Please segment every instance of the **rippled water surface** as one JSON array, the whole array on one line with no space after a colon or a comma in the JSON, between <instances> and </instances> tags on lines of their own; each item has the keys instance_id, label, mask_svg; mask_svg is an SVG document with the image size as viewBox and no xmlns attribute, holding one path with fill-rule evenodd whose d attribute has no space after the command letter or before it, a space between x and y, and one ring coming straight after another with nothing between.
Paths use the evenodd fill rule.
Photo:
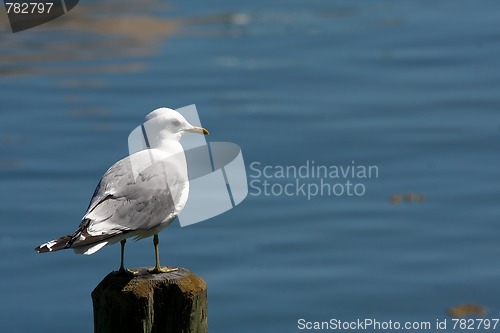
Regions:
<instances>
[{"instance_id":1,"label":"rippled water surface","mask_svg":"<svg viewBox=\"0 0 500 333\"><path fill-rule=\"evenodd\" d=\"M12 35L4 12L0 12L0 255L2 266L0 281L0 323L4 332L91 332L93 328L90 292L119 262L119 246L108 247L89 257L67 251L39 256L32 248L48 240L75 230L98 181L109 165L127 154L127 137L148 112L160 106L179 107L196 103L203 126L211 131L210 141L231 141L241 146L250 179L281 186L296 184L296 178L256 177L265 166L333 166L377 166L378 178L351 180L364 186L364 196L317 195L309 199L299 191L291 196L258 194L256 187L239 207L210 220L184 229L175 224L161 234L162 263L190 268L207 281L209 296L209 326L211 332L298 332L297 319L317 320L369 318L398 321L432 321L446 318L446 308L470 302L488 307L487 318L500 317L499 185L500 181L500 2L492 1L411 1L274 1L159 2L149 1L83 1L64 17L34 29ZM126 263L132 267L152 265L154 260L151 240L128 244ZM306 186L320 183L319 178L299 178ZM329 185L342 180L324 179Z\"/></svg>"}]
</instances>

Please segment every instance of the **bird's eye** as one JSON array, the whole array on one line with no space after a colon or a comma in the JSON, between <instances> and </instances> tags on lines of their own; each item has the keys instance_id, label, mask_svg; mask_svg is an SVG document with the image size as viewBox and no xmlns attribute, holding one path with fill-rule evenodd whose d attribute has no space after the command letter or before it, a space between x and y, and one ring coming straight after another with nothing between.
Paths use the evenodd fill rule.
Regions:
<instances>
[{"instance_id":1,"label":"bird's eye","mask_svg":"<svg viewBox=\"0 0 500 333\"><path fill-rule=\"evenodd\" d=\"M179 127L180 125L180 121L176 120L174 120L173 119L172 124L174 127Z\"/></svg>"}]
</instances>

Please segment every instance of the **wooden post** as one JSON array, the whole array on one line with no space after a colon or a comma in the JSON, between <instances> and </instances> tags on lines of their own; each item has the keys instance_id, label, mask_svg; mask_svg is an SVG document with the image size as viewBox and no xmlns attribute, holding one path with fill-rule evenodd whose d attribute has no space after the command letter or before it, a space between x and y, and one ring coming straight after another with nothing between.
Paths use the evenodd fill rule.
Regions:
<instances>
[{"instance_id":1,"label":"wooden post","mask_svg":"<svg viewBox=\"0 0 500 333\"><path fill-rule=\"evenodd\" d=\"M114 272L107 275L92 292L92 297L94 309L94 333L128 332L139 333L154 333L158 332L177 333L207 333L208 329L207 318L207 296L206 283L199 277L187 269L181 268L174 272L155 274L149 274L146 268L133 268L139 274L132 276Z\"/></svg>"}]
</instances>

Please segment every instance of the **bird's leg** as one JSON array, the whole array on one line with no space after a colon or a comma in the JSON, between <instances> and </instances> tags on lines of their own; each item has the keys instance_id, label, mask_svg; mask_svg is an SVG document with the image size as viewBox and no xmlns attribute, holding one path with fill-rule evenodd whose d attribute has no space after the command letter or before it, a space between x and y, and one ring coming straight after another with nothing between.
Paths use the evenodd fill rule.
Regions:
<instances>
[{"instance_id":1,"label":"bird's leg","mask_svg":"<svg viewBox=\"0 0 500 333\"><path fill-rule=\"evenodd\" d=\"M139 272L137 272L127 269L124 268L124 250L126 242L126 239L120 241L121 247L121 262L120 267L118 273L120 274L124 274L135 275Z\"/></svg>"},{"instance_id":2,"label":"bird's leg","mask_svg":"<svg viewBox=\"0 0 500 333\"><path fill-rule=\"evenodd\" d=\"M148 271L153 274L161 273L165 273L175 271L179 270L176 268L171 268L163 267L163 269L160 265L159 252L158 244L159 246L159 239L158 234L155 234L153 239L153 243L155 248L155 252L156 264L154 268L149 270Z\"/></svg>"}]
</instances>

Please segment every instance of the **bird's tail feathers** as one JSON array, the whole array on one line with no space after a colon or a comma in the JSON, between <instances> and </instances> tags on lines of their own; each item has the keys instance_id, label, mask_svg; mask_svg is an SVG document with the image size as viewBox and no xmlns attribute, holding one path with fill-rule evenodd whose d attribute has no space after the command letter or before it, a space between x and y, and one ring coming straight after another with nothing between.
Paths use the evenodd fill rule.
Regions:
<instances>
[{"instance_id":1,"label":"bird's tail feathers","mask_svg":"<svg viewBox=\"0 0 500 333\"><path fill-rule=\"evenodd\" d=\"M41 245L35 248L35 249L38 253L42 253L51 252L62 250L68 248L68 243L71 239L73 235L74 234L70 234L48 242Z\"/></svg>"},{"instance_id":2,"label":"bird's tail feathers","mask_svg":"<svg viewBox=\"0 0 500 333\"><path fill-rule=\"evenodd\" d=\"M96 252L106 245L113 244L122 239L127 238L126 231L122 231L110 234L94 236L89 235L87 231L83 231L77 230L76 233L67 235L43 244L34 249L39 253L52 252L72 248L76 253L91 254ZM123 238L115 237L123 234Z\"/></svg>"}]
</instances>

